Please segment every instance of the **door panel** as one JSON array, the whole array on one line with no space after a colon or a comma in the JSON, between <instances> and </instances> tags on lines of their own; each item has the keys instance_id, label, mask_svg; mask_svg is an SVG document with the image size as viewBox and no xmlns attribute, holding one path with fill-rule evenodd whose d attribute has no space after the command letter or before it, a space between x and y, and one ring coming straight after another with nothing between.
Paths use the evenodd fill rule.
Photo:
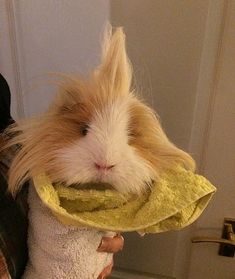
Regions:
<instances>
[{"instance_id":1,"label":"door panel","mask_svg":"<svg viewBox=\"0 0 235 279\"><path fill-rule=\"evenodd\" d=\"M194 235L221 237L224 216L225 217L235 218L235 171L235 124L235 38L234 34L235 26L235 1L226 1L225 12L225 18L221 40L221 44L219 53L213 92L211 100L212 104L207 129L207 139L205 142L205 149L203 157L204 161L203 173L217 186L218 190L213 201L209 206L206 213L199 220ZM199 278L208 279L235 279L235 271L234 258L223 257L218 255L218 244L203 244L193 244L189 279L195 279Z\"/></svg>"}]
</instances>

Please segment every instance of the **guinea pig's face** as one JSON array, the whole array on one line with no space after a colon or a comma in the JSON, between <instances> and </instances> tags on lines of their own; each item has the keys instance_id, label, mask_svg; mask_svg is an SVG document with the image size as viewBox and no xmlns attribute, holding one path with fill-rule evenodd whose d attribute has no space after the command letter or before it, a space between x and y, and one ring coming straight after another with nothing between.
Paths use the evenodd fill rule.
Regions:
<instances>
[{"instance_id":1,"label":"guinea pig's face","mask_svg":"<svg viewBox=\"0 0 235 279\"><path fill-rule=\"evenodd\" d=\"M121 192L132 192L139 193L148 187L156 175L152 162L147 158L151 148L148 142L142 142L150 132L143 134L142 130L151 131L152 127L148 127L153 122L154 116L151 112L152 121L146 121L149 109L139 102L135 96L130 92L131 76L131 69L125 50L125 38L122 30L118 29L115 34L107 38L104 48L104 53L102 62L89 81L72 81L63 89L56 105L55 113L50 130L50 137L56 136L57 142L55 146L59 146L51 155L47 169L53 181L62 181L67 185L92 182L103 182L111 184L114 188Z\"/></svg>"},{"instance_id":2,"label":"guinea pig's face","mask_svg":"<svg viewBox=\"0 0 235 279\"><path fill-rule=\"evenodd\" d=\"M149 118L147 108L131 95L126 95L125 97L109 98L101 100L99 106L91 101L75 104L72 108L63 110L63 114L59 116L53 121L53 125L50 130L51 136L56 135L57 144L61 141L60 147L54 152L52 168L50 172L51 178L55 181L63 181L67 185L91 182L103 182L111 184L115 189L121 192L130 192L139 193L148 187L156 176L155 170L151 162L148 158L149 148L147 136L148 138L152 128L148 127L154 119L153 114L150 122L145 118ZM60 132L53 132L54 129ZM59 129L57 125L61 125Z\"/></svg>"}]
</instances>

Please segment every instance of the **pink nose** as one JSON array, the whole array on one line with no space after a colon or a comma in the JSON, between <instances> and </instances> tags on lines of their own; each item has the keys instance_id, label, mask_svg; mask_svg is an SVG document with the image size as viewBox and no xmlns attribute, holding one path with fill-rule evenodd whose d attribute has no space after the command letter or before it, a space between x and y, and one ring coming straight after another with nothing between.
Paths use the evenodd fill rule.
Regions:
<instances>
[{"instance_id":1,"label":"pink nose","mask_svg":"<svg viewBox=\"0 0 235 279\"><path fill-rule=\"evenodd\" d=\"M101 171L104 170L108 170L112 169L115 165L107 165L103 164L95 163L96 170L97 169Z\"/></svg>"}]
</instances>

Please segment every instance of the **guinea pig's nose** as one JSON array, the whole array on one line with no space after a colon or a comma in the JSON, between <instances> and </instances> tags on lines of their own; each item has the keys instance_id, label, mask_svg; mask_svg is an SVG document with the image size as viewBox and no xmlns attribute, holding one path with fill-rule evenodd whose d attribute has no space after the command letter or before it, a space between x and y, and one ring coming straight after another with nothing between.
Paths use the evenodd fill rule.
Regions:
<instances>
[{"instance_id":1,"label":"guinea pig's nose","mask_svg":"<svg viewBox=\"0 0 235 279\"><path fill-rule=\"evenodd\" d=\"M103 170L108 170L112 169L115 165L109 165L105 164L95 163L96 170L97 169L102 171Z\"/></svg>"}]
</instances>

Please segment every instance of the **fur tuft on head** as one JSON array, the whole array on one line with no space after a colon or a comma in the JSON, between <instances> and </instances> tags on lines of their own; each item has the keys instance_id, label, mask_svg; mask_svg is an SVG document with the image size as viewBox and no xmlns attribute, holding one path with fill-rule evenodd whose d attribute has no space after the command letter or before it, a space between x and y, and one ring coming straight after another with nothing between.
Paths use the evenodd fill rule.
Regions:
<instances>
[{"instance_id":1,"label":"fur tuft on head","mask_svg":"<svg viewBox=\"0 0 235 279\"><path fill-rule=\"evenodd\" d=\"M104 85L108 85L107 86L106 90L115 94L124 94L128 93L131 85L132 75L132 69L131 64L127 56L125 44L125 35L122 27L117 28L113 35L112 26L108 25L105 30L103 44L103 52L101 64L95 72L96 72L98 80Z\"/></svg>"},{"instance_id":2,"label":"fur tuft on head","mask_svg":"<svg viewBox=\"0 0 235 279\"><path fill-rule=\"evenodd\" d=\"M130 192L139 194L151 186L152 181L160 178L162 172L179 164L187 169L194 170L195 166L193 159L186 153L171 143L164 132L156 115L151 109L136 97L130 89L132 76L132 69L126 53L125 44L125 37L122 28L117 28L113 34L112 28L108 26L105 35L101 65L96 69L88 80L71 77L68 77L61 82L58 94L47 112L41 116L21 121L8 129L7 133L14 136L6 144L4 148L8 148L19 143L21 147L12 162L9 173L9 190L14 195L18 192L25 181L42 172L46 173L54 183L59 182L67 185L91 182L103 182L111 184L119 192Z\"/></svg>"}]
</instances>

